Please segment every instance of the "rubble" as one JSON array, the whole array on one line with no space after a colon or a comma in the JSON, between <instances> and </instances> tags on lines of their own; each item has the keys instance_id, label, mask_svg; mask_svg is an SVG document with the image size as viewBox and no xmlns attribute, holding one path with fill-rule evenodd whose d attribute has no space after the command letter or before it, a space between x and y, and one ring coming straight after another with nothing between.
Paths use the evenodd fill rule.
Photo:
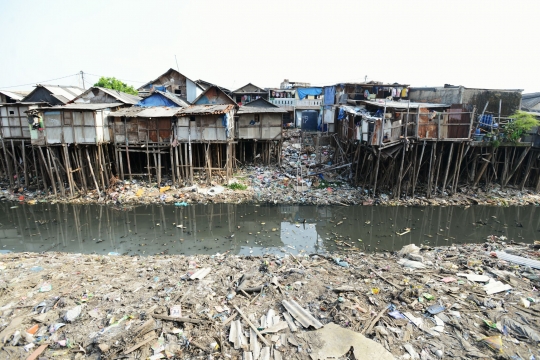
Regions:
<instances>
[{"instance_id":1,"label":"rubble","mask_svg":"<svg viewBox=\"0 0 540 360\"><path fill-rule=\"evenodd\" d=\"M539 272L530 266L503 260L506 253L532 262L538 257L537 246L508 242L491 235L484 243L441 247L407 246L398 253L296 254L245 257L222 254L194 256L170 255L157 256L89 255L62 253L10 253L0 255L0 320L1 358L128 359L323 359L327 358L384 359L496 358L527 359L538 358L540 337ZM416 261L424 266L421 270L402 266L399 261ZM491 283L501 284L505 290L490 294ZM417 255L417 260L406 259L410 254ZM48 283L47 291L40 291Z\"/></svg>"}]
</instances>

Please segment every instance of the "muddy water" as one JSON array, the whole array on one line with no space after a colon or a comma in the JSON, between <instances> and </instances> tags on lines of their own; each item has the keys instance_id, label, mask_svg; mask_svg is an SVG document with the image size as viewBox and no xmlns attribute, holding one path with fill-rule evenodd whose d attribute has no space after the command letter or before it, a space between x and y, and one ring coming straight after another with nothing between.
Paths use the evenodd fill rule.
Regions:
<instances>
[{"instance_id":1,"label":"muddy water","mask_svg":"<svg viewBox=\"0 0 540 360\"><path fill-rule=\"evenodd\" d=\"M506 236L510 241L531 242L540 239L540 207L398 207L270 206L217 204L181 207L156 205L140 206L128 209L118 209L108 206L49 204L27 205L12 203L0 203L0 252L53 251L106 254L112 252L123 254L212 254L228 252L241 255L290 252L294 254L319 252L346 251L357 248L363 251L396 250L409 243L426 244L436 246L483 241L491 234Z\"/></svg>"}]
</instances>

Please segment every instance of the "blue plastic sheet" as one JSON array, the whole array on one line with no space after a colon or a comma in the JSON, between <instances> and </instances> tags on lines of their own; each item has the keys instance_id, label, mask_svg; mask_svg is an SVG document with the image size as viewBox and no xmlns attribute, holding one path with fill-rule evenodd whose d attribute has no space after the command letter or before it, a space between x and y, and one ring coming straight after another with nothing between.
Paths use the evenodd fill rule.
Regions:
<instances>
[{"instance_id":1,"label":"blue plastic sheet","mask_svg":"<svg viewBox=\"0 0 540 360\"><path fill-rule=\"evenodd\" d=\"M321 95L322 93L322 88L298 88L297 91L300 101L308 96L314 96Z\"/></svg>"},{"instance_id":2,"label":"blue plastic sheet","mask_svg":"<svg viewBox=\"0 0 540 360\"><path fill-rule=\"evenodd\" d=\"M179 105L174 102L166 97L159 93L156 92L151 95L139 101L136 105L136 106L145 107L155 107L159 106L174 107L179 107Z\"/></svg>"},{"instance_id":3,"label":"blue plastic sheet","mask_svg":"<svg viewBox=\"0 0 540 360\"><path fill-rule=\"evenodd\" d=\"M335 102L335 86L330 86L332 87L325 87L324 90L324 105L333 105Z\"/></svg>"}]
</instances>

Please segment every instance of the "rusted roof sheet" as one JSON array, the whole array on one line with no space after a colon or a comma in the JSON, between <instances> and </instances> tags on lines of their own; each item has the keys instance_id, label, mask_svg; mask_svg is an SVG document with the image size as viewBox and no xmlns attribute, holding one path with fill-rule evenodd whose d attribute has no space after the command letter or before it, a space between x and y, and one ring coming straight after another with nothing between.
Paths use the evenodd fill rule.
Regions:
<instances>
[{"instance_id":1,"label":"rusted roof sheet","mask_svg":"<svg viewBox=\"0 0 540 360\"><path fill-rule=\"evenodd\" d=\"M178 111L177 115L181 116L184 115L188 116L191 115L207 115L220 114L224 114L232 110L236 105L228 104L230 105L193 105L189 107L182 109Z\"/></svg>"},{"instance_id":2,"label":"rusted roof sheet","mask_svg":"<svg viewBox=\"0 0 540 360\"><path fill-rule=\"evenodd\" d=\"M287 310L297 321L301 323L304 328L309 328L307 327L312 326L317 329L322 328L323 324L321 323L310 313L293 300L283 300L282 303Z\"/></svg>"},{"instance_id":3,"label":"rusted roof sheet","mask_svg":"<svg viewBox=\"0 0 540 360\"><path fill-rule=\"evenodd\" d=\"M110 113L109 116L118 117L137 117L139 113L146 109L141 107L135 106L132 107L126 107Z\"/></svg>"}]
</instances>

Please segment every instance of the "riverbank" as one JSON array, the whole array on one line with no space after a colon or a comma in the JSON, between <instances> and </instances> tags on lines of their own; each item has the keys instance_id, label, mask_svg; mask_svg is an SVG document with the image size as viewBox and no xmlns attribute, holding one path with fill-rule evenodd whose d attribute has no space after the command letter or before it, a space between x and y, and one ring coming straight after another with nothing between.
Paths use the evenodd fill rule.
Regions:
<instances>
[{"instance_id":1,"label":"riverbank","mask_svg":"<svg viewBox=\"0 0 540 360\"><path fill-rule=\"evenodd\" d=\"M157 185L135 180L118 181L105 192L90 191L86 194L79 194L73 197L65 197L48 195L40 191L10 191L4 188L0 194L0 201L21 201L32 205L38 202L78 204L136 205L147 204L176 204L180 206L201 203L311 205L353 205L422 206L482 205L499 206L540 205L540 194L532 191L509 188L502 189L498 186L486 189L464 186L460 188L458 193L430 198L422 196L393 199L391 194L382 194L371 198L362 187L355 188L345 183L337 182L331 183L319 182L314 185L294 185L291 179L280 174L276 168L254 168L243 170L227 184L199 185L184 187L169 185L158 187Z\"/></svg>"},{"instance_id":2,"label":"riverbank","mask_svg":"<svg viewBox=\"0 0 540 360\"><path fill-rule=\"evenodd\" d=\"M208 256L149 256L89 255L58 253L13 253L0 255L0 317L4 344L1 357L24 358L35 352L45 357L108 359L123 356L127 358L230 359L304 359L331 356L342 359L352 346L356 359L473 358L538 358L540 308L537 287L540 280L536 262L521 266L501 258L510 254L536 259L539 254L535 245L505 243L506 239L492 236L483 244L431 248L408 246L399 253L314 255L246 257L223 254Z\"/></svg>"}]
</instances>

